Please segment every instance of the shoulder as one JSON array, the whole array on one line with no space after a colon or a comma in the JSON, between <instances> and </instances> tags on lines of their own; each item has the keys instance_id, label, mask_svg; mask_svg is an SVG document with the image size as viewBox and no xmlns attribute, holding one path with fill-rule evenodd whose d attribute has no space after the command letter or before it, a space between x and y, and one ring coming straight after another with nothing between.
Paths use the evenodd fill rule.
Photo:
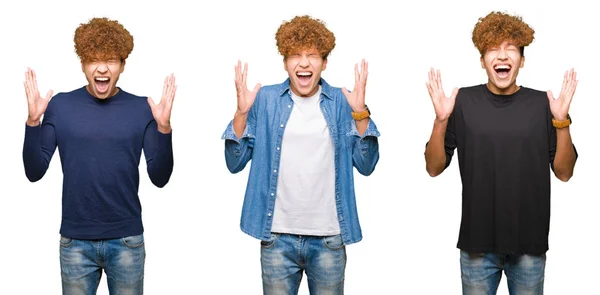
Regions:
<instances>
[{"instance_id":1,"label":"shoulder","mask_svg":"<svg viewBox=\"0 0 600 295\"><path fill-rule=\"evenodd\" d=\"M479 85L475 85L463 87L459 88L458 96L467 96L480 95L484 92L486 85L484 84L477 84Z\"/></svg>"}]
</instances>

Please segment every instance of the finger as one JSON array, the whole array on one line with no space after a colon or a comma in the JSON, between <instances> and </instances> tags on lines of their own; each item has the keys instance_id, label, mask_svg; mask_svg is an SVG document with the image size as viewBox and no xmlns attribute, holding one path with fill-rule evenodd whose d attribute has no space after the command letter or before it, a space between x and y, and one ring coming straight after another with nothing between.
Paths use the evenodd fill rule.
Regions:
<instances>
[{"instance_id":1,"label":"finger","mask_svg":"<svg viewBox=\"0 0 600 295\"><path fill-rule=\"evenodd\" d=\"M550 103L555 100L554 99L554 98L551 90L548 90L547 92L547 96Z\"/></svg>"},{"instance_id":2,"label":"finger","mask_svg":"<svg viewBox=\"0 0 600 295\"><path fill-rule=\"evenodd\" d=\"M172 106L176 92L177 88L177 85L174 85L172 88L172 90L170 96L168 100L168 105L170 110L172 107Z\"/></svg>"},{"instance_id":3,"label":"finger","mask_svg":"<svg viewBox=\"0 0 600 295\"><path fill-rule=\"evenodd\" d=\"M436 77L437 85L441 93L442 92L443 94L443 90L441 78L441 73L439 69L438 68L436 75Z\"/></svg>"},{"instance_id":4,"label":"finger","mask_svg":"<svg viewBox=\"0 0 600 295\"><path fill-rule=\"evenodd\" d=\"M46 95L45 98L45 100L49 102L52 97L53 91L54 90L49 90Z\"/></svg>"},{"instance_id":5,"label":"finger","mask_svg":"<svg viewBox=\"0 0 600 295\"><path fill-rule=\"evenodd\" d=\"M358 68L358 64L355 64L354 71L355 69L355 88L356 86L357 85L358 85L360 78L360 76Z\"/></svg>"},{"instance_id":6,"label":"finger","mask_svg":"<svg viewBox=\"0 0 600 295\"><path fill-rule=\"evenodd\" d=\"M33 76L32 71L29 67L28 70L26 73L26 81L28 89L28 93L31 99L32 98L33 100Z\"/></svg>"},{"instance_id":7,"label":"finger","mask_svg":"<svg viewBox=\"0 0 600 295\"><path fill-rule=\"evenodd\" d=\"M155 104L152 98L150 97L149 96L147 100L149 105L150 105L151 109L154 109L156 105Z\"/></svg>"},{"instance_id":8,"label":"finger","mask_svg":"<svg viewBox=\"0 0 600 295\"><path fill-rule=\"evenodd\" d=\"M261 84L259 83L257 83L254 88L253 91L253 93L257 93L261 87Z\"/></svg>"},{"instance_id":9,"label":"finger","mask_svg":"<svg viewBox=\"0 0 600 295\"><path fill-rule=\"evenodd\" d=\"M347 98L350 94L346 87L343 87L342 90L343 93Z\"/></svg>"},{"instance_id":10,"label":"finger","mask_svg":"<svg viewBox=\"0 0 600 295\"><path fill-rule=\"evenodd\" d=\"M458 95L459 90L458 88L454 88L450 98L452 100L456 99L457 93Z\"/></svg>"},{"instance_id":11,"label":"finger","mask_svg":"<svg viewBox=\"0 0 600 295\"><path fill-rule=\"evenodd\" d=\"M433 90L436 95L439 91L438 81L437 78L437 73L435 69L432 69L431 72L431 78L430 83Z\"/></svg>"},{"instance_id":12,"label":"finger","mask_svg":"<svg viewBox=\"0 0 600 295\"><path fill-rule=\"evenodd\" d=\"M431 69L428 72L428 82L431 83L432 83L433 79L433 68L429 68Z\"/></svg>"},{"instance_id":13,"label":"finger","mask_svg":"<svg viewBox=\"0 0 600 295\"><path fill-rule=\"evenodd\" d=\"M236 85L239 79L239 70L241 63L241 62L239 59L238 62L234 67L235 72L235 76L234 78L236 83Z\"/></svg>"},{"instance_id":14,"label":"finger","mask_svg":"<svg viewBox=\"0 0 600 295\"><path fill-rule=\"evenodd\" d=\"M169 93L168 97L171 102L173 98L173 93L174 89L176 86L176 81L174 73L171 73L170 81L169 86Z\"/></svg>"},{"instance_id":15,"label":"finger","mask_svg":"<svg viewBox=\"0 0 600 295\"><path fill-rule=\"evenodd\" d=\"M161 97L161 102L164 97L165 97L168 92L167 91L169 80L169 76L168 76L166 77L165 78L163 88L162 96Z\"/></svg>"},{"instance_id":16,"label":"finger","mask_svg":"<svg viewBox=\"0 0 600 295\"><path fill-rule=\"evenodd\" d=\"M28 82L23 82L24 86L24 89L26 94L26 98L29 104L30 101L30 97L29 90L27 83Z\"/></svg>"},{"instance_id":17,"label":"finger","mask_svg":"<svg viewBox=\"0 0 600 295\"><path fill-rule=\"evenodd\" d=\"M33 92L35 96L39 96L39 92L37 84L37 77L35 71L32 70L33 84Z\"/></svg>"},{"instance_id":18,"label":"finger","mask_svg":"<svg viewBox=\"0 0 600 295\"><path fill-rule=\"evenodd\" d=\"M565 89L568 83L568 78L569 72L567 71L565 71L562 87L561 86L562 90L566 90Z\"/></svg>"},{"instance_id":19,"label":"finger","mask_svg":"<svg viewBox=\"0 0 600 295\"><path fill-rule=\"evenodd\" d=\"M368 62L367 62L363 59L364 64L363 71L363 84L367 85L366 84L366 83L368 76Z\"/></svg>"},{"instance_id":20,"label":"finger","mask_svg":"<svg viewBox=\"0 0 600 295\"><path fill-rule=\"evenodd\" d=\"M244 65L244 69L242 77L242 85L246 85L247 77L248 64L246 62Z\"/></svg>"},{"instance_id":21,"label":"finger","mask_svg":"<svg viewBox=\"0 0 600 295\"><path fill-rule=\"evenodd\" d=\"M429 82L427 82L425 83L429 94L431 99L433 100L434 98L434 93L432 88Z\"/></svg>"}]
</instances>

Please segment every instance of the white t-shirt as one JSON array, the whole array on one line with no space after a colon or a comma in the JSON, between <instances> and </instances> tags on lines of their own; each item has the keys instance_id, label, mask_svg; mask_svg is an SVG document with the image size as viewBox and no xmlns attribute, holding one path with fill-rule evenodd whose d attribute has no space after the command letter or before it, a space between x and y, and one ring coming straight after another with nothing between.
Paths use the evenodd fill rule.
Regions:
<instances>
[{"instance_id":1,"label":"white t-shirt","mask_svg":"<svg viewBox=\"0 0 600 295\"><path fill-rule=\"evenodd\" d=\"M320 108L320 103L321 87L314 96L308 98L298 97L292 93L292 99L294 103L282 140L277 192L271 232L276 232L303 235L326 236L339 234L340 232L335 201L335 181L334 148L327 124Z\"/></svg>"}]
</instances>

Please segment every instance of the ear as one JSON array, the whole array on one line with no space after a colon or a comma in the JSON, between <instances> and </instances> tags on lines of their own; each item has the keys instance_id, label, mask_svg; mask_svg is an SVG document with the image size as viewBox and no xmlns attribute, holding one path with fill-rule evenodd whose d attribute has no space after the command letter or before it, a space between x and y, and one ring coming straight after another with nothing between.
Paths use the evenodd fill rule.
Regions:
<instances>
[{"instance_id":1,"label":"ear","mask_svg":"<svg viewBox=\"0 0 600 295\"><path fill-rule=\"evenodd\" d=\"M81 61L81 66L82 72L86 73L85 72L85 65L83 61Z\"/></svg>"},{"instance_id":2,"label":"ear","mask_svg":"<svg viewBox=\"0 0 600 295\"><path fill-rule=\"evenodd\" d=\"M482 69L485 69L485 66L483 54L480 58L480 61Z\"/></svg>"},{"instance_id":3,"label":"ear","mask_svg":"<svg viewBox=\"0 0 600 295\"><path fill-rule=\"evenodd\" d=\"M120 73L123 73L124 69L125 69L126 61L127 60L124 60L121 62Z\"/></svg>"},{"instance_id":4,"label":"ear","mask_svg":"<svg viewBox=\"0 0 600 295\"><path fill-rule=\"evenodd\" d=\"M323 62L321 71L324 71L326 69L327 63L327 59L324 59Z\"/></svg>"},{"instance_id":5,"label":"ear","mask_svg":"<svg viewBox=\"0 0 600 295\"><path fill-rule=\"evenodd\" d=\"M284 69L287 73L288 69L287 64L286 62L286 58L284 56L283 61Z\"/></svg>"}]
</instances>

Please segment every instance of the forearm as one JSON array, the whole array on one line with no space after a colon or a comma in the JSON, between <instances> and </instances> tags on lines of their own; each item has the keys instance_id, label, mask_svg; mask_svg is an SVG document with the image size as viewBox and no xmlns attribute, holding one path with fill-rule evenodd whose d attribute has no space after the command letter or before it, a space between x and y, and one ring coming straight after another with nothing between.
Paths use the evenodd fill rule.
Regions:
<instances>
[{"instance_id":1,"label":"forearm","mask_svg":"<svg viewBox=\"0 0 600 295\"><path fill-rule=\"evenodd\" d=\"M154 149L152 153L152 158L147 163L147 168L148 174L153 184L158 187L163 187L168 183L172 173L174 164L172 144L172 132L165 134L159 131L155 138Z\"/></svg>"},{"instance_id":2,"label":"forearm","mask_svg":"<svg viewBox=\"0 0 600 295\"><path fill-rule=\"evenodd\" d=\"M233 121L233 127L235 134L237 138L241 138L244 131L246 127L248 117L248 113L243 114L239 112L236 111Z\"/></svg>"},{"instance_id":3,"label":"forearm","mask_svg":"<svg viewBox=\"0 0 600 295\"><path fill-rule=\"evenodd\" d=\"M572 142L569 127L558 129L556 131L557 141L556 148L556 152L553 164L556 177L563 181L568 181L572 177L575 164L576 160L576 156L574 148Z\"/></svg>"},{"instance_id":4,"label":"forearm","mask_svg":"<svg viewBox=\"0 0 600 295\"><path fill-rule=\"evenodd\" d=\"M370 121L370 118L365 118L365 119L357 121L355 121L357 130L360 136L363 136L364 132L366 131Z\"/></svg>"},{"instance_id":5,"label":"forearm","mask_svg":"<svg viewBox=\"0 0 600 295\"><path fill-rule=\"evenodd\" d=\"M40 180L45 174L49 165L49 159L42 150L42 131L38 122L38 126L33 127L27 124L25 134L22 157L26 176L30 182L34 182Z\"/></svg>"},{"instance_id":6,"label":"forearm","mask_svg":"<svg viewBox=\"0 0 600 295\"><path fill-rule=\"evenodd\" d=\"M448 123L448 120L439 121L435 120L431 136L427 145L425 153L426 163L426 169L430 176L434 177L442 173L445 168L446 163L445 142L445 135Z\"/></svg>"}]
</instances>

